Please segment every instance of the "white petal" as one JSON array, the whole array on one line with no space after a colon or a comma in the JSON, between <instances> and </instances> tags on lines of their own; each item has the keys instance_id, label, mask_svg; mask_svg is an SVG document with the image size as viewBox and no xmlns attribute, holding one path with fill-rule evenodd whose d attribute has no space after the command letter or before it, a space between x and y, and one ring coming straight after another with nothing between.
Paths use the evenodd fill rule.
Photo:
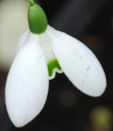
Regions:
<instances>
[{"instance_id":1,"label":"white petal","mask_svg":"<svg viewBox=\"0 0 113 131\"><path fill-rule=\"evenodd\" d=\"M30 33L30 30L29 29L23 33L18 42L17 45L16 53L20 52L19 51L23 46L26 42Z\"/></svg>"},{"instance_id":2,"label":"white petal","mask_svg":"<svg viewBox=\"0 0 113 131\"><path fill-rule=\"evenodd\" d=\"M87 94L91 96L99 96L104 92L106 85L106 79L105 74L101 65L94 54L92 54L94 53L82 43L76 39L66 34L59 31L57 31L52 28L48 26L48 33L50 36L53 42L52 46L55 54L58 60L61 67L66 75L69 79L78 89Z\"/></svg>"},{"instance_id":3,"label":"white petal","mask_svg":"<svg viewBox=\"0 0 113 131\"><path fill-rule=\"evenodd\" d=\"M48 91L48 72L46 63L43 51L42 50L38 44L39 44L36 38L37 36L30 34L30 37L27 42L19 52L16 57L12 65L8 75L6 86L5 94L7 110L10 118L15 126L17 127L21 127L25 125L37 116L40 112L44 106L47 97Z\"/></svg>"}]
</instances>

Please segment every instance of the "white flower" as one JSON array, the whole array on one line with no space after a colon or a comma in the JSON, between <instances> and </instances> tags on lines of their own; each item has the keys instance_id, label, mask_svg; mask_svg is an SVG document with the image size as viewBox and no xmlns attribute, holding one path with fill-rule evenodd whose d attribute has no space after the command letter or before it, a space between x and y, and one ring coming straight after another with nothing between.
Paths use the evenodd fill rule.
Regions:
<instances>
[{"instance_id":1,"label":"white flower","mask_svg":"<svg viewBox=\"0 0 113 131\"><path fill-rule=\"evenodd\" d=\"M8 113L11 120L16 127L21 127L25 125L36 117L40 112L44 106L47 98L49 85L49 81L55 77L56 72L60 73L64 72L68 78L73 84L75 86L80 90L86 94L92 96L100 96L104 92L106 85L106 78L103 70L101 65L95 56L90 49L89 49L82 43L76 39L62 32L56 30L48 25L46 29L43 33L39 34L35 34L28 30L23 34L19 41L17 49L17 54L15 59L10 69L7 80L5 93L6 99L6 104Z\"/></svg>"}]
</instances>

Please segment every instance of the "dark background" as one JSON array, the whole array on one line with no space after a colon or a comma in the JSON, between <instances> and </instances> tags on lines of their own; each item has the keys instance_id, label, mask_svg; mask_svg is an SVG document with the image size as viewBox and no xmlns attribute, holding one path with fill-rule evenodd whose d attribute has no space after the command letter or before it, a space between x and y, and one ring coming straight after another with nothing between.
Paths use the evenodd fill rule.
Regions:
<instances>
[{"instance_id":1,"label":"dark background","mask_svg":"<svg viewBox=\"0 0 113 131\"><path fill-rule=\"evenodd\" d=\"M5 83L7 76L7 72L0 70L0 131L32 131L89 131L96 131L91 123L90 115L96 107L103 106L108 108L113 112L113 46L112 48L113 42L113 30L112 26L113 10L113 0L39 0L40 4L45 11L50 25L57 29L65 32L75 37L84 43L95 53L97 57L100 61L105 71L107 78L107 87L105 93L100 97L96 98L85 95L74 87L64 74L57 74L56 78L51 81L50 82L48 98L45 106L41 113L30 123L24 127L18 129L14 127L10 121L6 111L4 99L4 93ZM101 130L104 131L113 131L111 124L111 130Z\"/></svg>"}]
</instances>

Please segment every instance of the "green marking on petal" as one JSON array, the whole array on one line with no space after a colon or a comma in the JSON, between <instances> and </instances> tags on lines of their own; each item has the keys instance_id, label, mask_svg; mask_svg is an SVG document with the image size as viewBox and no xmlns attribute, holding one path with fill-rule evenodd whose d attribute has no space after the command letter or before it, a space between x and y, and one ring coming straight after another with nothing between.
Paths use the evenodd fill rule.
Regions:
<instances>
[{"instance_id":1,"label":"green marking on petal","mask_svg":"<svg viewBox=\"0 0 113 131\"><path fill-rule=\"evenodd\" d=\"M59 70L61 70L61 68L57 60L56 59L49 61L50 62L46 65L48 65L48 70L50 78L53 74L53 70L56 68Z\"/></svg>"}]
</instances>

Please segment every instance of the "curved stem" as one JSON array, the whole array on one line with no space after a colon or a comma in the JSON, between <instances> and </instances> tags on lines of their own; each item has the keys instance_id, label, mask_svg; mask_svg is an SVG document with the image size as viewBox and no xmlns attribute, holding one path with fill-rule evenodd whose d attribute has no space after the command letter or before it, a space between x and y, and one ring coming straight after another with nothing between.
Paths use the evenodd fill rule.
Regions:
<instances>
[{"instance_id":1,"label":"curved stem","mask_svg":"<svg viewBox=\"0 0 113 131\"><path fill-rule=\"evenodd\" d=\"M33 0L27 0L29 1L31 6L35 4Z\"/></svg>"}]
</instances>

